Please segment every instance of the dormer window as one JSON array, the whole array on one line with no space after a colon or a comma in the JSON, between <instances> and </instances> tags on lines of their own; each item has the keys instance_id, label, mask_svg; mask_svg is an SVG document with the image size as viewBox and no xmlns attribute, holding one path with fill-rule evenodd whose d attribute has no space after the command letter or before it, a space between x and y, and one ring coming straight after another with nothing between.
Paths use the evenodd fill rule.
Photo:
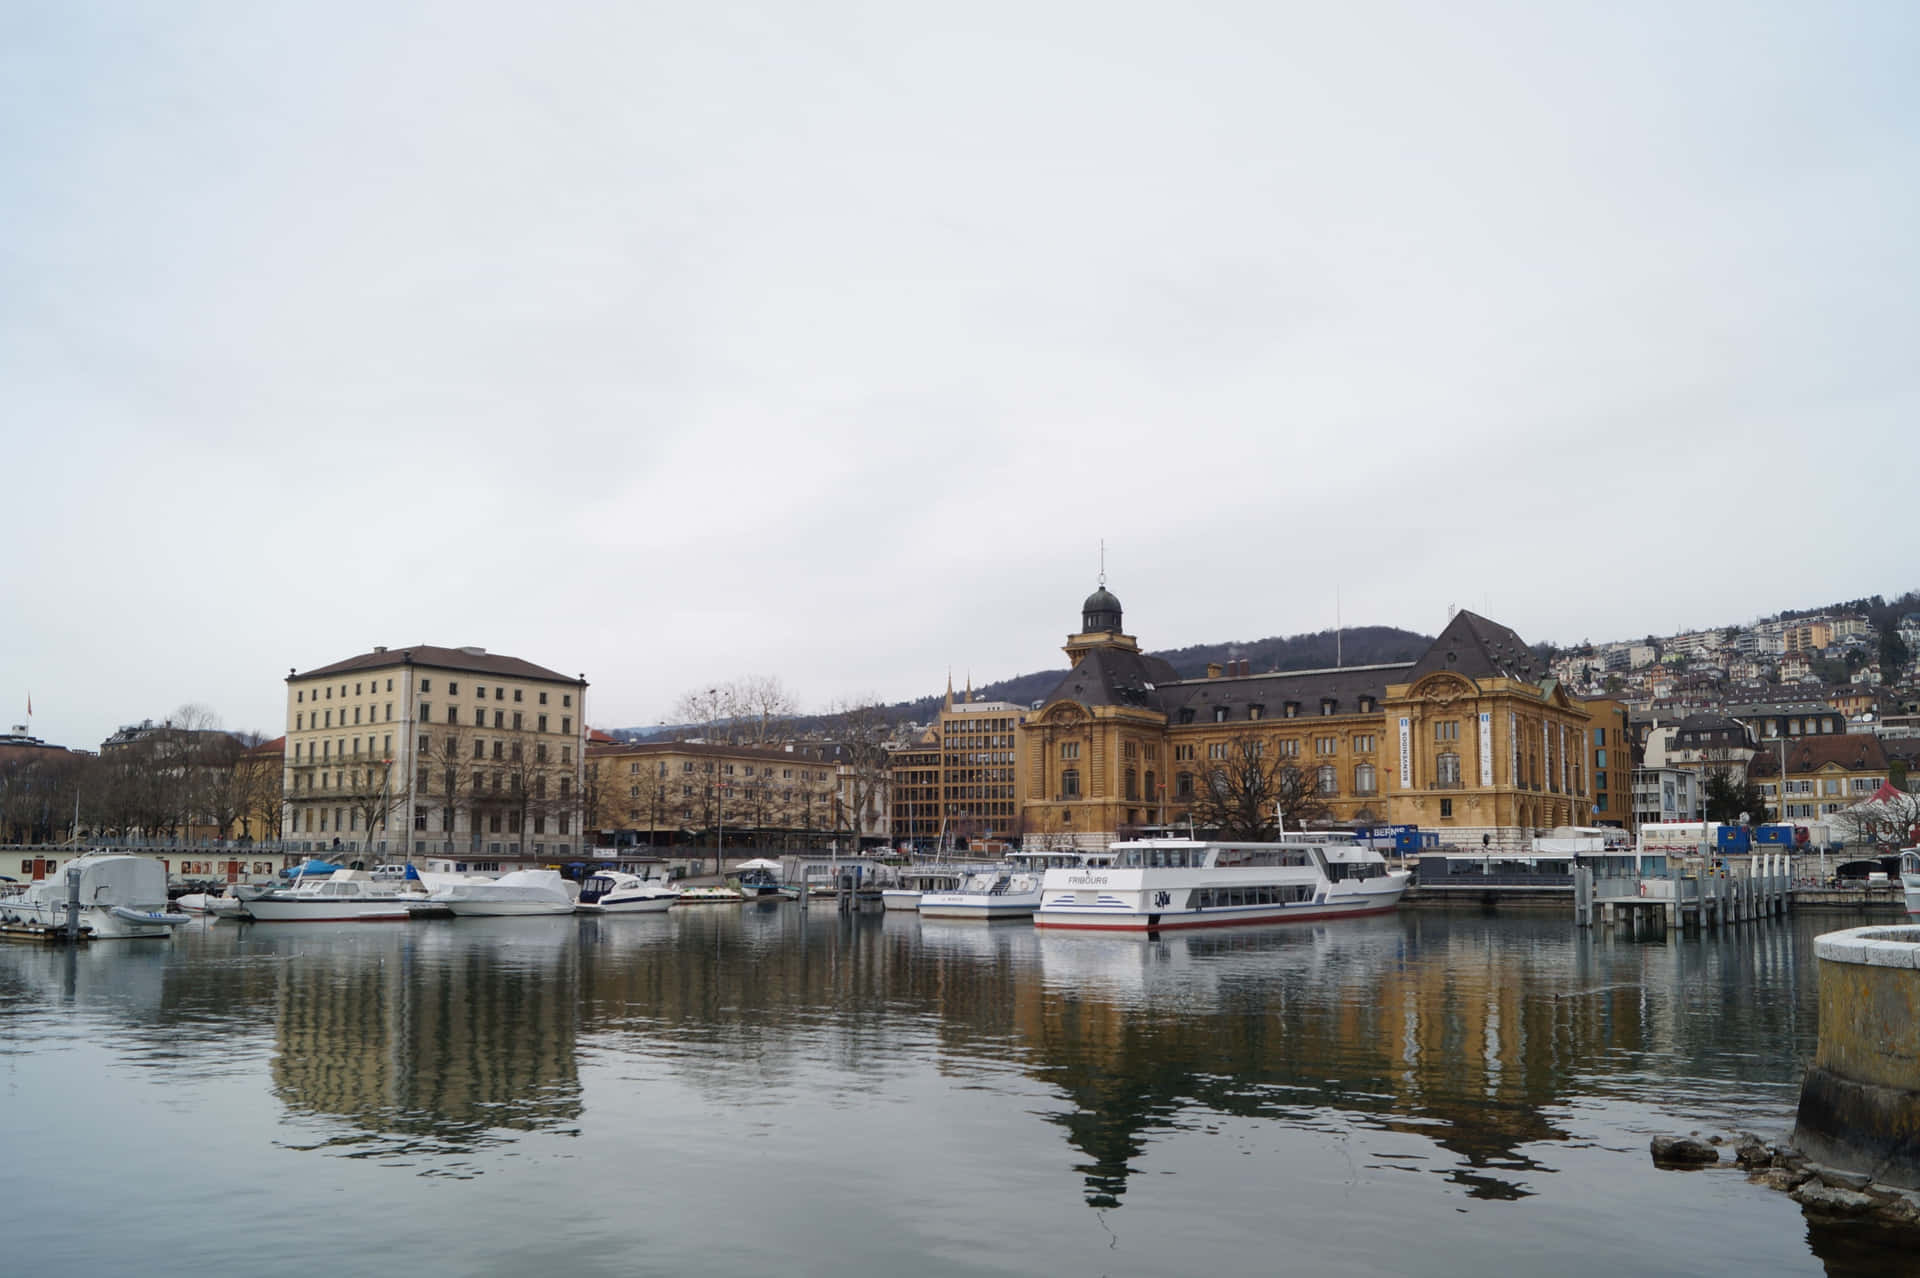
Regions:
<instances>
[{"instance_id":1,"label":"dormer window","mask_svg":"<svg viewBox=\"0 0 1920 1278\"><path fill-rule=\"evenodd\" d=\"M1191 707L1183 707L1179 713L1179 722L1182 724L1190 724L1194 722L1195 718L1195 710Z\"/></svg>"},{"instance_id":2,"label":"dormer window","mask_svg":"<svg viewBox=\"0 0 1920 1278\"><path fill-rule=\"evenodd\" d=\"M1227 722L1229 715L1229 707L1221 705L1214 708L1214 722L1218 723Z\"/></svg>"},{"instance_id":3,"label":"dormer window","mask_svg":"<svg viewBox=\"0 0 1920 1278\"><path fill-rule=\"evenodd\" d=\"M1297 717L1300 706L1300 703L1293 701L1287 701L1284 707L1284 717L1289 719Z\"/></svg>"},{"instance_id":4,"label":"dormer window","mask_svg":"<svg viewBox=\"0 0 1920 1278\"><path fill-rule=\"evenodd\" d=\"M1373 697L1364 695L1359 698L1359 710L1363 713L1372 713L1375 709L1375 703Z\"/></svg>"},{"instance_id":5,"label":"dormer window","mask_svg":"<svg viewBox=\"0 0 1920 1278\"><path fill-rule=\"evenodd\" d=\"M1321 712L1323 716L1330 716L1336 712L1337 701L1332 698L1323 698L1321 701Z\"/></svg>"},{"instance_id":6,"label":"dormer window","mask_svg":"<svg viewBox=\"0 0 1920 1278\"><path fill-rule=\"evenodd\" d=\"M1249 720L1258 720L1264 718L1264 706L1260 704L1253 704L1248 707L1248 716Z\"/></svg>"}]
</instances>

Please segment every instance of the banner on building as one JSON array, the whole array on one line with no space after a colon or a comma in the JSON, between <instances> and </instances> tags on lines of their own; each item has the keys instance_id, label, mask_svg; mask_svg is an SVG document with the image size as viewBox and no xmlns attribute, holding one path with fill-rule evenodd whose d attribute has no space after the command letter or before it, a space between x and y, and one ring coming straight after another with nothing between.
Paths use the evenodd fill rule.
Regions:
<instances>
[{"instance_id":1,"label":"banner on building","mask_svg":"<svg viewBox=\"0 0 1920 1278\"><path fill-rule=\"evenodd\" d=\"M1492 718L1491 712L1481 712L1478 716L1478 745L1480 785L1489 788L1495 785L1493 773Z\"/></svg>"},{"instance_id":2,"label":"banner on building","mask_svg":"<svg viewBox=\"0 0 1920 1278\"><path fill-rule=\"evenodd\" d=\"M1404 790L1412 788L1411 744L1411 718L1403 715L1399 720L1399 787Z\"/></svg>"}]
</instances>

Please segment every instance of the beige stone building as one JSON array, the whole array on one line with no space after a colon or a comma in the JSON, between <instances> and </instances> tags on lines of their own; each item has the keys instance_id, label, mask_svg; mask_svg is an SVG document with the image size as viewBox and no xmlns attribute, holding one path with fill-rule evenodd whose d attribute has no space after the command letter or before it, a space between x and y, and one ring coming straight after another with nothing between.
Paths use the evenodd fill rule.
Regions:
<instances>
[{"instance_id":1,"label":"beige stone building","mask_svg":"<svg viewBox=\"0 0 1920 1278\"><path fill-rule=\"evenodd\" d=\"M806 848L828 845L845 822L838 765L831 748L814 742L768 747L687 741L597 744L591 748L593 825L603 842L615 844L711 846L722 837L731 845Z\"/></svg>"},{"instance_id":2,"label":"beige stone building","mask_svg":"<svg viewBox=\"0 0 1920 1278\"><path fill-rule=\"evenodd\" d=\"M1447 842L1520 845L1534 830L1590 822L1589 718L1513 631L1469 612L1458 612L1420 661L1305 671L1255 673L1244 663L1211 667L1204 678L1183 678L1164 660L1142 653L1135 638L1123 632L1121 603L1103 586L1083 603L1081 628L1064 645L1073 668L1019 730L1021 809L1027 838L1092 846L1144 828L1184 823L1194 814L1196 791L1246 743L1312 787L1313 806L1331 822L1415 824L1440 831Z\"/></svg>"},{"instance_id":3,"label":"beige stone building","mask_svg":"<svg viewBox=\"0 0 1920 1278\"><path fill-rule=\"evenodd\" d=\"M284 838L319 852L381 856L444 854L512 860L549 860L578 853L582 845L581 795L585 764L585 680L476 647L449 648L421 645L403 649L383 648L288 677Z\"/></svg>"}]
</instances>

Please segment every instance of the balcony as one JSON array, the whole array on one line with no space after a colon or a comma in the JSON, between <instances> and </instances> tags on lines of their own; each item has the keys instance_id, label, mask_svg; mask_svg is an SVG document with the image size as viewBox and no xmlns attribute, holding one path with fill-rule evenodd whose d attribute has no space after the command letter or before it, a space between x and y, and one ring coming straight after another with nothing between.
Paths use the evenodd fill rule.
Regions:
<instances>
[{"instance_id":1,"label":"balcony","mask_svg":"<svg viewBox=\"0 0 1920 1278\"><path fill-rule=\"evenodd\" d=\"M1434 791L1450 791L1461 790L1465 788L1465 782L1459 778L1444 778L1430 782L1427 788Z\"/></svg>"},{"instance_id":2,"label":"balcony","mask_svg":"<svg viewBox=\"0 0 1920 1278\"><path fill-rule=\"evenodd\" d=\"M1372 786L1360 787L1356 786L1348 792L1351 797L1374 797L1378 795L1379 791L1377 786Z\"/></svg>"}]
</instances>

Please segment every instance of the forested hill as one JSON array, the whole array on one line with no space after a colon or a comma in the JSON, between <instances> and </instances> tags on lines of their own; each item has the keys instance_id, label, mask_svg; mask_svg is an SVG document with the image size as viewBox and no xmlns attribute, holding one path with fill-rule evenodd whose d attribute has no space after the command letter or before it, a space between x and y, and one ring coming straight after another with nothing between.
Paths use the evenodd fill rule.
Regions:
<instances>
[{"instance_id":1,"label":"forested hill","mask_svg":"<svg viewBox=\"0 0 1920 1278\"><path fill-rule=\"evenodd\" d=\"M1167 661L1184 678L1203 677L1209 664L1245 659L1254 673L1325 668L1336 665L1336 637L1332 629L1315 633L1272 637L1252 641L1206 644L1151 653ZM1393 627L1369 626L1342 631L1338 643L1338 663L1349 666L1416 660L1432 642L1432 637ZM1005 700L1027 705L1050 694L1067 672L1064 667L1014 677L975 689L977 697L988 700ZM937 695L915 703L909 717L921 723L928 720L941 702Z\"/></svg>"},{"instance_id":2,"label":"forested hill","mask_svg":"<svg viewBox=\"0 0 1920 1278\"><path fill-rule=\"evenodd\" d=\"M1151 654L1168 661L1182 677L1203 677L1209 664L1244 658L1254 673L1334 667L1336 663L1336 632L1328 630L1314 633L1193 646ZM1343 630L1339 637L1339 664L1350 666L1415 660L1426 651L1433 638L1395 627L1367 626ZM1064 666L977 686L975 698L1029 705L1051 693L1067 672ZM888 720L928 723L938 711L943 695L937 694L884 707ZM667 738L677 735L678 728L629 729L619 734L638 740ZM801 732L832 732L826 718L804 717L793 725Z\"/></svg>"}]
</instances>

